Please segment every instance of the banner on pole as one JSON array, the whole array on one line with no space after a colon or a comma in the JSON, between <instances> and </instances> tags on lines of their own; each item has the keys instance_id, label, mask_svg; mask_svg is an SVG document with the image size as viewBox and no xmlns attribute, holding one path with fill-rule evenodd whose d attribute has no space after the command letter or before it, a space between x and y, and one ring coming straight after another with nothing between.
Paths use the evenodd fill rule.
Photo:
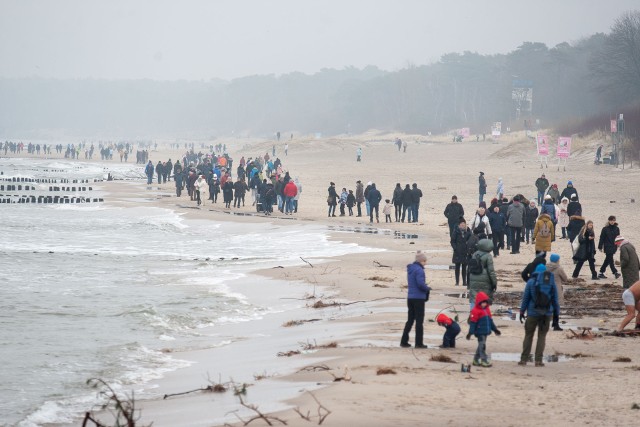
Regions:
<instances>
[{"instance_id":1,"label":"banner on pole","mask_svg":"<svg viewBox=\"0 0 640 427\"><path fill-rule=\"evenodd\" d=\"M617 133L617 121L614 119L613 119L610 121L611 125L611 133Z\"/></svg>"},{"instance_id":2,"label":"banner on pole","mask_svg":"<svg viewBox=\"0 0 640 427\"><path fill-rule=\"evenodd\" d=\"M558 140L557 152L557 156L560 158L567 158L570 156L571 144L571 137L559 137Z\"/></svg>"},{"instance_id":3,"label":"banner on pole","mask_svg":"<svg viewBox=\"0 0 640 427\"><path fill-rule=\"evenodd\" d=\"M538 155L541 156L548 156L549 154L549 150L548 137L545 135L537 135L537 147Z\"/></svg>"},{"instance_id":4,"label":"banner on pole","mask_svg":"<svg viewBox=\"0 0 640 427\"><path fill-rule=\"evenodd\" d=\"M458 135L464 137L464 138L468 138L470 135L470 128L466 127L458 130Z\"/></svg>"}]
</instances>

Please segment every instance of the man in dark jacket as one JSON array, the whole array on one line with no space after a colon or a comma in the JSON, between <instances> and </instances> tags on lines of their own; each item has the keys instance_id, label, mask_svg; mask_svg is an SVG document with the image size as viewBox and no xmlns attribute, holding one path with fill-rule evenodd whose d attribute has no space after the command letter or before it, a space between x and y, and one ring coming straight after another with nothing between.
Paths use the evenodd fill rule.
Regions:
<instances>
[{"instance_id":1,"label":"man in dark jacket","mask_svg":"<svg viewBox=\"0 0 640 427\"><path fill-rule=\"evenodd\" d=\"M362 216L362 212L361 207L362 203L365 202L364 193L364 187L360 179L356 183L356 190L355 195L357 207L357 216L360 217Z\"/></svg>"},{"instance_id":2,"label":"man in dark jacket","mask_svg":"<svg viewBox=\"0 0 640 427\"><path fill-rule=\"evenodd\" d=\"M536 180L535 185L537 189L538 195L538 205L541 205L546 191L549 186L549 181L546 179L545 174L542 174L541 177Z\"/></svg>"},{"instance_id":3,"label":"man in dark jacket","mask_svg":"<svg viewBox=\"0 0 640 427\"><path fill-rule=\"evenodd\" d=\"M576 215L581 215L582 209L581 205L579 202L576 194L573 194L569 199L569 203L567 207L567 215L570 217Z\"/></svg>"},{"instance_id":4,"label":"man in dark jacket","mask_svg":"<svg viewBox=\"0 0 640 427\"><path fill-rule=\"evenodd\" d=\"M368 196L368 199L370 207L370 223L373 223L374 210L375 212L376 222L379 222L379 204L382 198L380 191L376 187L375 183L372 183Z\"/></svg>"},{"instance_id":5,"label":"man in dark jacket","mask_svg":"<svg viewBox=\"0 0 640 427\"><path fill-rule=\"evenodd\" d=\"M164 170L164 168L161 161L158 161L157 165L156 165L155 169L157 176L158 184L161 184L162 182L162 177Z\"/></svg>"},{"instance_id":6,"label":"man in dark jacket","mask_svg":"<svg viewBox=\"0 0 640 427\"><path fill-rule=\"evenodd\" d=\"M456 194L451 199L451 203L448 204L445 209L444 214L448 221L449 229L450 233L450 237L452 237L459 223L460 218L464 216L464 211L463 206L459 203ZM399 183L396 188L397 190L399 187ZM395 197L395 190L394 195Z\"/></svg>"},{"instance_id":7,"label":"man in dark jacket","mask_svg":"<svg viewBox=\"0 0 640 427\"><path fill-rule=\"evenodd\" d=\"M411 190L410 185L407 183L402 193L402 203L403 207L402 210L401 222L404 222L406 213L407 215L407 222L411 222L411 216L412 212L411 209L411 205L413 200L413 196Z\"/></svg>"},{"instance_id":8,"label":"man in dark jacket","mask_svg":"<svg viewBox=\"0 0 640 427\"><path fill-rule=\"evenodd\" d=\"M330 186L328 188L328 197L327 201L329 208L328 213L328 217L335 217L335 210L337 205L337 201L338 195L335 188L335 184L334 182L330 182Z\"/></svg>"},{"instance_id":9,"label":"man in dark jacket","mask_svg":"<svg viewBox=\"0 0 640 427\"><path fill-rule=\"evenodd\" d=\"M613 257L617 250L615 242L616 237L620 235L620 231L616 221L616 217L612 215L608 219L608 224L602 228L599 239L598 248L602 253L603 250L606 256L599 273L598 277L602 279L606 279L605 272L608 265L617 280L620 276L620 274L615 266Z\"/></svg>"},{"instance_id":10,"label":"man in dark jacket","mask_svg":"<svg viewBox=\"0 0 640 427\"><path fill-rule=\"evenodd\" d=\"M490 210L487 214L492 233L493 246L493 256L495 257L499 256L499 250L504 248L504 235L506 228L506 219L505 215L501 212L499 207L497 204L493 206L493 210Z\"/></svg>"},{"instance_id":11,"label":"man in dark jacket","mask_svg":"<svg viewBox=\"0 0 640 427\"><path fill-rule=\"evenodd\" d=\"M574 193L576 196L576 201L579 199L578 194L572 183L572 181L568 181L567 186L562 192L560 196L560 200L565 197L571 201L572 197L571 197ZM558 202L557 200L556 203Z\"/></svg>"},{"instance_id":12,"label":"man in dark jacket","mask_svg":"<svg viewBox=\"0 0 640 427\"><path fill-rule=\"evenodd\" d=\"M409 340L409 334L415 321L416 326L415 331L415 348L428 348L423 342L423 326L425 310L425 304L430 290L426 283L424 268L427 262L426 253L418 252L415 257L415 262L411 264L407 265L407 273L408 293L407 298L408 314L408 318L403 331L400 347L411 347Z\"/></svg>"},{"instance_id":13,"label":"man in dark jacket","mask_svg":"<svg viewBox=\"0 0 640 427\"><path fill-rule=\"evenodd\" d=\"M412 213L412 222L418 222L418 215L420 200L423 195L422 191L418 188L416 183L412 183L412 203L411 207Z\"/></svg>"},{"instance_id":14,"label":"man in dark jacket","mask_svg":"<svg viewBox=\"0 0 640 427\"><path fill-rule=\"evenodd\" d=\"M486 181L484 177L484 172L479 172L479 203L483 202L484 195L486 194L486 190L487 186Z\"/></svg>"},{"instance_id":15,"label":"man in dark jacket","mask_svg":"<svg viewBox=\"0 0 640 427\"><path fill-rule=\"evenodd\" d=\"M515 196L511 205L507 211L507 222L510 229L511 243L512 247L511 254L519 254L521 231L524 224L524 206L520 202L520 197Z\"/></svg>"},{"instance_id":16,"label":"man in dark jacket","mask_svg":"<svg viewBox=\"0 0 640 427\"><path fill-rule=\"evenodd\" d=\"M451 239L450 243L452 247L453 251L452 261L455 266L455 286L459 286L460 270L462 271L463 286L467 287L468 242L471 237L472 234L468 227L464 218L460 216L459 225L455 227L455 229L451 235Z\"/></svg>"},{"instance_id":17,"label":"man in dark jacket","mask_svg":"<svg viewBox=\"0 0 640 427\"><path fill-rule=\"evenodd\" d=\"M394 189L391 203L395 206L395 221L400 223L402 211L402 197L403 191L399 182Z\"/></svg>"}]
</instances>

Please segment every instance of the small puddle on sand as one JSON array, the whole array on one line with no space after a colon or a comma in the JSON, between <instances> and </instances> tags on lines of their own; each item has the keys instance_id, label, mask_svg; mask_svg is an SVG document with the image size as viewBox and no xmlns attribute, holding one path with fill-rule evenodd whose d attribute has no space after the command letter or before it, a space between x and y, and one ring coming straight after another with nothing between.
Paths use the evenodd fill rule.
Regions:
<instances>
[{"instance_id":1,"label":"small puddle on sand","mask_svg":"<svg viewBox=\"0 0 640 427\"><path fill-rule=\"evenodd\" d=\"M515 362L519 362L521 354L519 353L491 353L491 361ZM552 363L553 362L566 362L574 359L570 357L565 355L554 355L547 355L543 357L544 362ZM530 353L528 361L533 363L533 355Z\"/></svg>"},{"instance_id":2,"label":"small puddle on sand","mask_svg":"<svg viewBox=\"0 0 640 427\"><path fill-rule=\"evenodd\" d=\"M468 299L468 292L464 291L466 292L452 293L445 293L444 296L455 298L464 299Z\"/></svg>"},{"instance_id":3,"label":"small puddle on sand","mask_svg":"<svg viewBox=\"0 0 640 427\"><path fill-rule=\"evenodd\" d=\"M454 265L444 264L446 265L431 264L427 264L425 268L427 269L434 270L451 270L455 269L455 266Z\"/></svg>"},{"instance_id":4,"label":"small puddle on sand","mask_svg":"<svg viewBox=\"0 0 640 427\"><path fill-rule=\"evenodd\" d=\"M327 228L332 231L345 232L357 233L370 234L378 234L388 236L393 236L394 239L417 239L421 237L418 234L408 233L386 229L380 229L373 227L358 227L336 226L329 225Z\"/></svg>"}]
</instances>

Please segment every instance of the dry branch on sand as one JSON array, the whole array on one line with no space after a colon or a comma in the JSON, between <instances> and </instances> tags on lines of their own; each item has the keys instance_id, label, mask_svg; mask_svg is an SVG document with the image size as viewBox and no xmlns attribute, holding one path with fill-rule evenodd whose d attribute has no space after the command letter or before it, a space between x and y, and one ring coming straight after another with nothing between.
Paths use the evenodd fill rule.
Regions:
<instances>
[{"instance_id":1,"label":"dry branch on sand","mask_svg":"<svg viewBox=\"0 0 640 427\"><path fill-rule=\"evenodd\" d=\"M318 425L321 425L324 421L331 413L331 411L321 404L312 392L308 392L317 404L318 406L316 411L318 415L313 416L309 410L304 414L298 407L293 410L303 419L307 421L314 421L317 416Z\"/></svg>"},{"instance_id":2,"label":"dry branch on sand","mask_svg":"<svg viewBox=\"0 0 640 427\"><path fill-rule=\"evenodd\" d=\"M631 358L627 357L617 357L612 361L615 362L630 363L632 361Z\"/></svg>"},{"instance_id":3,"label":"dry branch on sand","mask_svg":"<svg viewBox=\"0 0 640 427\"><path fill-rule=\"evenodd\" d=\"M380 276L373 276L365 279L366 280L376 281L385 282L393 282L394 280L393 278L389 278Z\"/></svg>"},{"instance_id":4,"label":"dry branch on sand","mask_svg":"<svg viewBox=\"0 0 640 427\"><path fill-rule=\"evenodd\" d=\"M390 368L380 368L376 371L376 375L390 375L388 374L394 375L398 373L394 370Z\"/></svg>"},{"instance_id":5,"label":"dry branch on sand","mask_svg":"<svg viewBox=\"0 0 640 427\"><path fill-rule=\"evenodd\" d=\"M135 409L135 400L133 395L120 397L103 379L91 378L86 383L94 388L100 388L99 395L107 399L105 404L101 405L100 410L110 413L113 417L115 426L135 427L137 422L140 417L140 411ZM95 427L107 427L107 425L98 420L93 411L85 412L85 416L82 423L82 427L89 426L91 422Z\"/></svg>"}]
</instances>

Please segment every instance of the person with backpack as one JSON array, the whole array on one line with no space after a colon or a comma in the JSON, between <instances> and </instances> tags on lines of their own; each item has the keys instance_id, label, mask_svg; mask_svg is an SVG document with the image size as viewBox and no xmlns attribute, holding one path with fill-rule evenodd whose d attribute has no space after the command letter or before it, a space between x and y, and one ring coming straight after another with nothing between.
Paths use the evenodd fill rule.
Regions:
<instances>
[{"instance_id":1,"label":"person with backpack","mask_svg":"<svg viewBox=\"0 0 640 427\"><path fill-rule=\"evenodd\" d=\"M525 209L525 219L524 223L525 227L525 240L527 244L535 240L533 233L537 219L539 215L539 212L537 207L535 201L531 200L528 205Z\"/></svg>"},{"instance_id":2,"label":"person with backpack","mask_svg":"<svg viewBox=\"0 0 640 427\"><path fill-rule=\"evenodd\" d=\"M550 252L553 239L555 235L554 229L554 225L550 217L547 213L542 213L537 220L533 232L533 239L535 242L535 248L536 252L544 251L545 252Z\"/></svg>"},{"instance_id":3,"label":"person with backpack","mask_svg":"<svg viewBox=\"0 0 640 427\"><path fill-rule=\"evenodd\" d=\"M555 231L556 225L558 221L559 213L560 209L556 205L553 200L550 196L545 196L544 202L541 207L540 214L544 213L548 214L553 224L554 232L554 236L552 241L555 241Z\"/></svg>"},{"instance_id":4,"label":"person with backpack","mask_svg":"<svg viewBox=\"0 0 640 427\"><path fill-rule=\"evenodd\" d=\"M455 266L455 286L459 286L460 278L460 270L462 270L462 274L463 286L467 286L468 240L472 237L472 234L468 227L464 218L460 218L459 221L458 227L456 227L456 232L452 233L450 243L453 249L452 261Z\"/></svg>"},{"instance_id":5,"label":"person with backpack","mask_svg":"<svg viewBox=\"0 0 640 427\"><path fill-rule=\"evenodd\" d=\"M612 215L608 217L608 222L606 226L602 228L599 239L598 248L602 253L603 250L606 256L599 273L598 277L602 279L606 279L605 272L608 265L617 280L621 276L615 266L613 256L617 251L617 247L615 244L615 238L620 235L620 230L616 221L616 217Z\"/></svg>"},{"instance_id":6,"label":"person with backpack","mask_svg":"<svg viewBox=\"0 0 640 427\"><path fill-rule=\"evenodd\" d=\"M492 241L486 238L478 240L477 247L477 251L473 253L468 265L469 277L468 286L470 307L473 308L476 302L476 297L479 292L483 292L491 297L497 288L497 277L494 268L493 259L491 254L493 247Z\"/></svg>"},{"instance_id":7,"label":"person with backpack","mask_svg":"<svg viewBox=\"0 0 640 427\"><path fill-rule=\"evenodd\" d=\"M524 324L525 332L523 343L523 348L518 365L525 366L528 362L532 347L533 337L537 328L537 341L535 351L534 361L536 367L544 367L543 357L546 341L546 336L553 318L559 318L559 306L556 286L553 273L547 271L545 265L538 265L533 275L526 285L520 307L519 321Z\"/></svg>"}]
</instances>

